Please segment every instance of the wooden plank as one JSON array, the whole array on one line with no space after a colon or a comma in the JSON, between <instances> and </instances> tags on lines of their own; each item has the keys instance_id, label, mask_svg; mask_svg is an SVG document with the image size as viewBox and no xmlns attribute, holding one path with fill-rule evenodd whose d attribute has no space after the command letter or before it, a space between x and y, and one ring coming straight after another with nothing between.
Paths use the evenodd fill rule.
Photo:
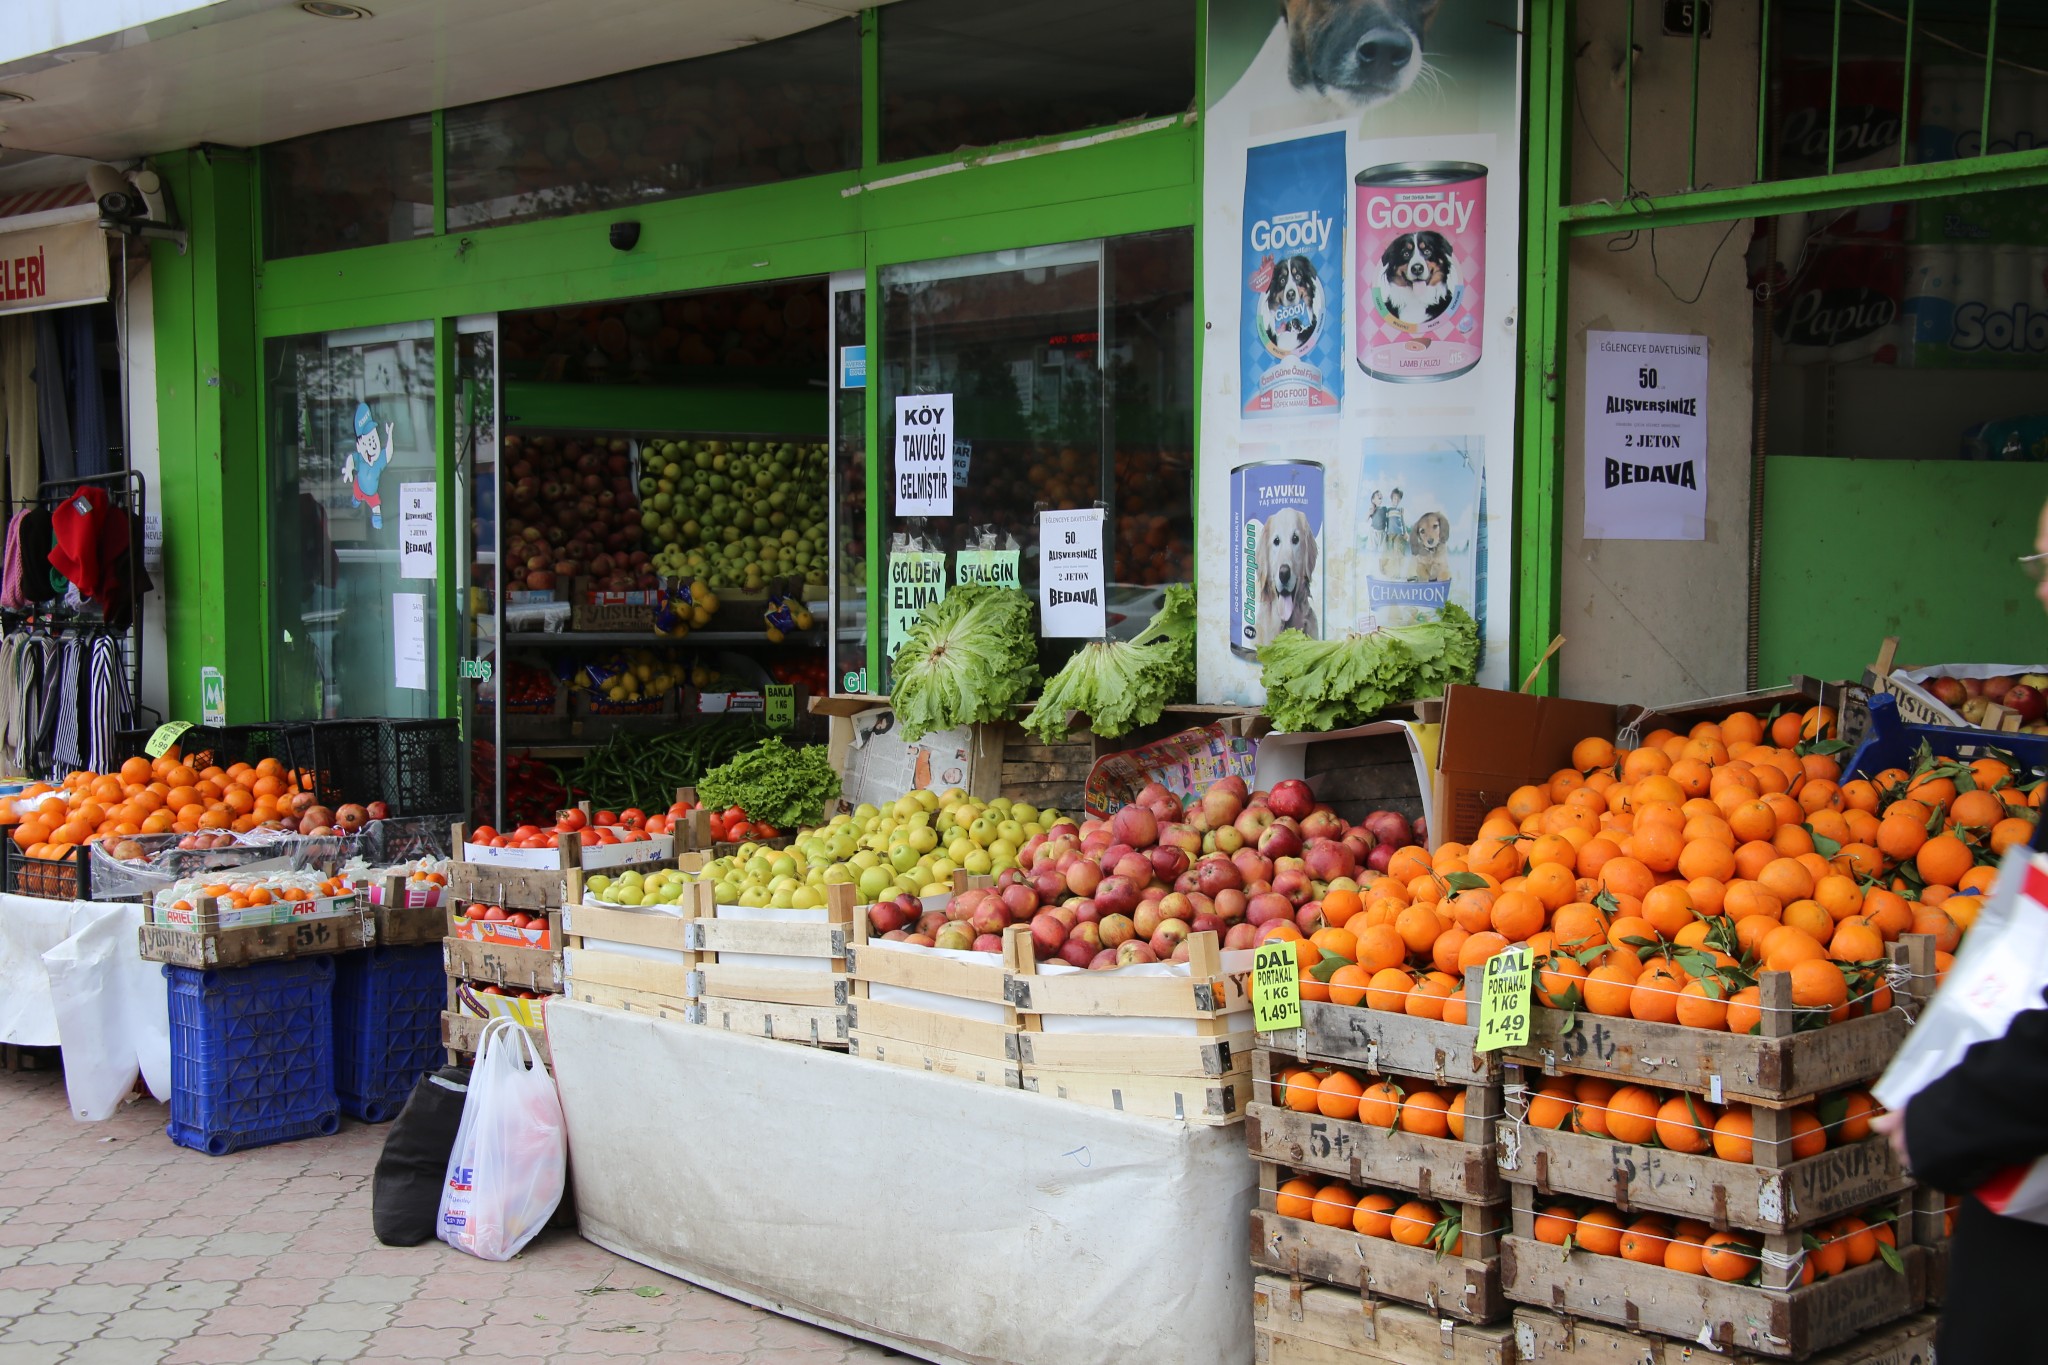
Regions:
<instances>
[{"instance_id":1,"label":"wooden plank","mask_svg":"<svg viewBox=\"0 0 2048 1365\"><path fill-rule=\"evenodd\" d=\"M1726 1365L1758 1365L1769 1358L1744 1351L1722 1356L1711 1356L1695 1343L1674 1341L1609 1325L1520 1307L1513 1315L1513 1335L1519 1361L1526 1365L1582 1365L1589 1360L1608 1365L1697 1365L1705 1358ZM1805 1365L1932 1365L1936 1323L1933 1315L1916 1315L1862 1335L1847 1344L1809 1358Z\"/></svg>"},{"instance_id":2,"label":"wooden plank","mask_svg":"<svg viewBox=\"0 0 2048 1365\"><path fill-rule=\"evenodd\" d=\"M1492 1144L1424 1136L1289 1110L1260 1100L1248 1105L1246 1136L1253 1157L1342 1178L1360 1186L1391 1186L1416 1193L1425 1198L1491 1204L1505 1197Z\"/></svg>"},{"instance_id":3,"label":"wooden plank","mask_svg":"<svg viewBox=\"0 0 2048 1365\"><path fill-rule=\"evenodd\" d=\"M573 994L578 986L604 986L619 990L683 999L688 999L689 975L696 965L693 958L682 962L669 962L622 954L572 947L565 954L563 974L565 992Z\"/></svg>"},{"instance_id":4,"label":"wooden plank","mask_svg":"<svg viewBox=\"0 0 2048 1365\"><path fill-rule=\"evenodd\" d=\"M963 999L1007 1004L1003 958L989 953L987 965L904 950L873 941L847 949L848 970L858 981L916 989Z\"/></svg>"},{"instance_id":5,"label":"wooden plank","mask_svg":"<svg viewBox=\"0 0 2048 1365\"><path fill-rule=\"evenodd\" d=\"M448 890L456 899L485 904L496 904L511 909L546 909L560 906L568 900L566 873L560 869L531 869L458 861L450 865Z\"/></svg>"},{"instance_id":6,"label":"wooden plank","mask_svg":"<svg viewBox=\"0 0 2048 1365\"><path fill-rule=\"evenodd\" d=\"M712 997L699 999L691 1010L689 1023L778 1040L811 1044L831 1048L845 1048L849 1036L846 1007L822 1007Z\"/></svg>"},{"instance_id":7,"label":"wooden plank","mask_svg":"<svg viewBox=\"0 0 2048 1365\"><path fill-rule=\"evenodd\" d=\"M1008 1060L865 1033L855 1028L849 1033L849 1051L852 1056L1009 1089L1022 1088L1021 1073L1016 1063Z\"/></svg>"},{"instance_id":8,"label":"wooden plank","mask_svg":"<svg viewBox=\"0 0 2048 1365\"><path fill-rule=\"evenodd\" d=\"M372 907L375 929L375 941L380 946L392 946L437 943L445 936L447 924L447 910L442 906L408 906L400 904L380 904Z\"/></svg>"},{"instance_id":9,"label":"wooden plank","mask_svg":"<svg viewBox=\"0 0 2048 1365\"><path fill-rule=\"evenodd\" d=\"M1559 1247L1514 1234L1502 1239L1501 1272L1504 1292L1515 1301L1729 1351L1740 1350L1775 1358L1797 1358L1850 1341L1864 1330L1919 1311L1925 1296L1924 1249L1900 1247L1904 1273L1894 1271L1881 1259L1798 1289L1773 1291L1575 1250L1565 1254Z\"/></svg>"},{"instance_id":10,"label":"wooden plank","mask_svg":"<svg viewBox=\"0 0 2048 1365\"><path fill-rule=\"evenodd\" d=\"M442 1016L442 1032L443 1046L451 1052L474 1055L484 1027L490 1021L470 1014L445 1011ZM535 1043L545 1064L553 1066L544 1029L525 1028L525 1032Z\"/></svg>"},{"instance_id":11,"label":"wooden plank","mask_svg":"<svg viewBox=\"0 0 2048 1365\"><path fill-rule=\"evenodd\" d=\"M1514 1330L1510 1325L1482 1326L1458 1323L1408 1305L1364 1299L1350 1291L1264 1274L1254 1278L1253 1326L1267 1345L1257 1357L1261 1365L1359 1365L1377 1361L1390 1365L1516 1365Z\"/></svg>"},{"instance_id":12,"label":"wooden plank","mask_svg":"<svg viewBox=\"0 0 2048 1365\"><path fill-rule=\"evenodd\" d=\"M1532 1185L1540 1192L1580 1195L1613 1203L1623 1211L1654 1210L1705 1221L1718 1229L1737 1228L1762 1232L1783 1232L1854 1211L1912 1188L1912 1179L1884 1138L1875 1135L1775 1169L1619 1142L1615 1140L1503 1122L1498 1138L1499 1168L1509 1182Z\"/></svg>"},{"instance_id":13,"label":"wooden plank","mask_svg":"<svg viewBox=\"0 0 2048 1365\"><path fill-rule=\"evenodd\" d=\"M1904 1038L1910 1022L1897 1009L1775 1038L1723 1032L1535 1007L1528 1045L1504 1050L1507 1060L1541 1067L1547 1075L1568 1072L1631 1079L1659 1087L1713 1095L1718 1103L1731 1100L1780 1108L1881 1075Z\"/></svg>"},{"instance_id":14,"label":"wooden plank","mask_svg":"<svg viewBox=\"0 0 2048 1365\"><path fill-rule=\"evenodd\" d=\"M682 1022L690 1022L688 1017L696 1002L653 993L591 983L571 981L565 994L567 998L592 1005Z\"/></svg>"},{"instance_id":15,"label":"wooden plank","mask_svg":"<svg viewBox=\"0 0 2048 1365\"><path fill-rule=\"evenodd\" d=\"M1206 1125L1221 1125L1241 1121L1250 1090L1249 1069L1223 1077L1154 1076L1057 1070L1053 1072L1027 1066L1021 1068L1024 1090L1138 1116L1171 1119Z\"/></svg>"},{"instance_id":16,"label":"wooden plank","mask_svg":"<svg viewBox=\"0 0 2048 1365\"><path fill-rule=\"evenodd\" d=\"M1315 1061L1355 1067L1370 1071L1427 1078L1442 1084L1491 1084L1500 1081L1500 1054L1476 1052L1477 1027L1322 1002L1303 1002L1303 1028L1260 1035L1260 1046L1302 1061Z\"/></svg>"},{"instance_id":17,"label":"wooden plank","mask_svg":"<svg viewBox=\"0 0 2048 1365\"><path fill-rule=\"evenodd\" d=\"M198 932L147 923L138 927L138 953L144 960L197 969L241 967L256 962L335 953L371 946L375 940L374 920L366 912L279 925L252 925Z\"/></svg>"},{"instance_id":18,"label":"wooden plank","mask_svg":"<svg viewBox=\"0 0 2048 1365\"><path fill-rule=\"evenodd\" d=\"M854 1032L878 1039L888 1038L911 1046L930 1048L1014 1064L1018 1061L1016 1045L1017 1033L1014 1024L974 1019L897 1004L856 998L849 1001L849 1026Z\"/></svg>"},{"instance_id":19,"label":"wooden plank","mask_svg":"<svg viewBox=\"0 0 2048 1365\"><path fill-rule=\"evenodd\" d=\"M1390 1298L1427 1307L1438 1314L1474 1323L1490 1322L1506 1313L1498 1261L1446 1256L1441 1258L1429 1247L1411 1247L1389 1239L1365 1237L1349 1228L1338 1228L1280 1216L1267 1206L1251 1213L1251 1256L1254 1266L1351 1288L1374 1298ZM1261 1205L1271 1204L1272 1193L1261 1191Z\"/></svg>"},{"instance_id":20,"label":"wooden plank","mask_svg":"<svg viewBox=\"0 0 2048 1365\"><path fill-rule=\"evenodd\" d=\"M709 997L826 1008L843 1008L849 1000L847 976L835 972L712 964L703 965L690 974L688 995L701 999Z\"/></svg>"},{"instance_id":21,"label":"wooden plank","mask_svg":"<svg viewBox=\"0 0 2048 1365\"><path fill-rule=\"evenodd\" d=\"M844 924L818 923L790 923L697 918L689 922L685 944L693 951L720 953L729 952L791 957L843 959L847 951L847 933Z\"/></svg>"},{"instance_id":22,"label":"wooden plank","mask_svg":"<svg viewBox=\"0 0 2048 1365\"><path fill-rule=\"evenodd\" d=\"M688 950L687 916L646 912L586 902L564 908L562 929L573 939L590 939L677 951Z\"/></svg>"},{"instance_id":23,"label":"wooden plank","mask_svg":"<svg viewBox=\"0 0 2048 1365\"><path fill-rule=\"evenodd\" d=\"M1016 1056L1022 1063L1047 1071L1076 1070L1158 1076L1218 1077L1242 1071L1253 1052L1253 1034L1248 1030L1221 1036L1197 1037L1119 1034L1020 1032L1015 1035Z\"/></svg>"},{"instance_id":24,"label":"wooden plank","mask_svg":"<svg viewBox=\"0 0 2048 1365\"><path fill-rule=\"evenodd\" d=\"M444 955L449 976L540 991L561 992L563 984L561 953L558 948L532 948L503 946L450 937L444 940Z\"/></svg>"}]
</instances>

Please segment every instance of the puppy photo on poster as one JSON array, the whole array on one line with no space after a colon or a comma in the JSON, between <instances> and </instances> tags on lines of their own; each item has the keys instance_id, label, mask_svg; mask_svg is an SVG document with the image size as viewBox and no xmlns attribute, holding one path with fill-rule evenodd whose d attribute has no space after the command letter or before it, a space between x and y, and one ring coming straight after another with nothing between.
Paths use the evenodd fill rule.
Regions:
<instances>
[{"instance_id":1,"label":"puppy photo on poster","mask_svg":"<svg viewBox=\"0 0 2048 1365\"><path fill-rule=\"evenodd\" d=\"M1484 444L1480 437L1421 437L1366 438L1353 502L1358 520L1353 561L1354 628L1362 630L1411 625L1452 601L1477 617L1477 560Z\"/></svg>"}]
</instances>

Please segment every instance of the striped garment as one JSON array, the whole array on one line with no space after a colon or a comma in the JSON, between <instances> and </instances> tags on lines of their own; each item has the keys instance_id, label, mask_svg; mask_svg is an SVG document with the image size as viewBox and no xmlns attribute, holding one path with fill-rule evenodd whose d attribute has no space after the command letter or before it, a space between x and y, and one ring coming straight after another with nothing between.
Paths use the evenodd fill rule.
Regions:
<instances>
[{"instance_id":1,"label":"striped garment","mask_svg":"<svg viewBox=\"0 0 2048 1365\"><path fill-rule=\"evenodd\" d=\"M97 634L90 641L90 671L86 715L89 733L85 766L94 772L107 773L114 771L118 758L115 753L115 732L132 724L132 700L128 695L126 674L118 641L113 635Z\"/></svg>"}]
</instances>

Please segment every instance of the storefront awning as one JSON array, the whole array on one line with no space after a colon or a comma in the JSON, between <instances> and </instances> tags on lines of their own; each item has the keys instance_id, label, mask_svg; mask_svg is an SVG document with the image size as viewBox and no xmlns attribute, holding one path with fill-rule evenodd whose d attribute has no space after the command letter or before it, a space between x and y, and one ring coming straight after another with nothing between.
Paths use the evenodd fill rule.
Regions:
<instances>
[{"instance_id":1,"label":"storefront awning","mask_svg":"<svg viewBox=\"0 0 2048 1365\"><path fill-rule=\"evenodd\" d=\"M98 207L90 202L39 208L0 217L0 314L37 311L103 301L109 296L111 277L106 238L98 224ZM0 201L0 209L18 201L73 193L68 188L27 194Z\"/></svg>"}]
</instances>

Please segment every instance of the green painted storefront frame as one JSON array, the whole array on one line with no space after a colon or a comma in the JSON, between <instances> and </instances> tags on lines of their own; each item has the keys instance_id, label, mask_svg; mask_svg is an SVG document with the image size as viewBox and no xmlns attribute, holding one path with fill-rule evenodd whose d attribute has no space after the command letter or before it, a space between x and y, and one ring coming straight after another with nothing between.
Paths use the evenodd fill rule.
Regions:
<instances>
[{"instance_id":1,"label":"green painted storefront frame","mask_svg":"<svg viewBox=\"0 0 2048 1365\"><path fill-rule=\"evenodd\" d=\"M1517 480L1515 656L1518 680L1534 669L1563 627L1563 461L1573 456L1563 448L1569 348L1570 248L1575 239L1878 203L2048 186L2048 148L1940 162L1904 164L1734 187L1572 203L1570 154L1577 25L1575 0L1528 0L1523 271L1520 293L1523 319ZM1531 691L1554 693L1557 673L1552 667L1535 676ZM1817 596L1811 609L1825 612L1832 604Z\"/></svg>"}]
</instances>

